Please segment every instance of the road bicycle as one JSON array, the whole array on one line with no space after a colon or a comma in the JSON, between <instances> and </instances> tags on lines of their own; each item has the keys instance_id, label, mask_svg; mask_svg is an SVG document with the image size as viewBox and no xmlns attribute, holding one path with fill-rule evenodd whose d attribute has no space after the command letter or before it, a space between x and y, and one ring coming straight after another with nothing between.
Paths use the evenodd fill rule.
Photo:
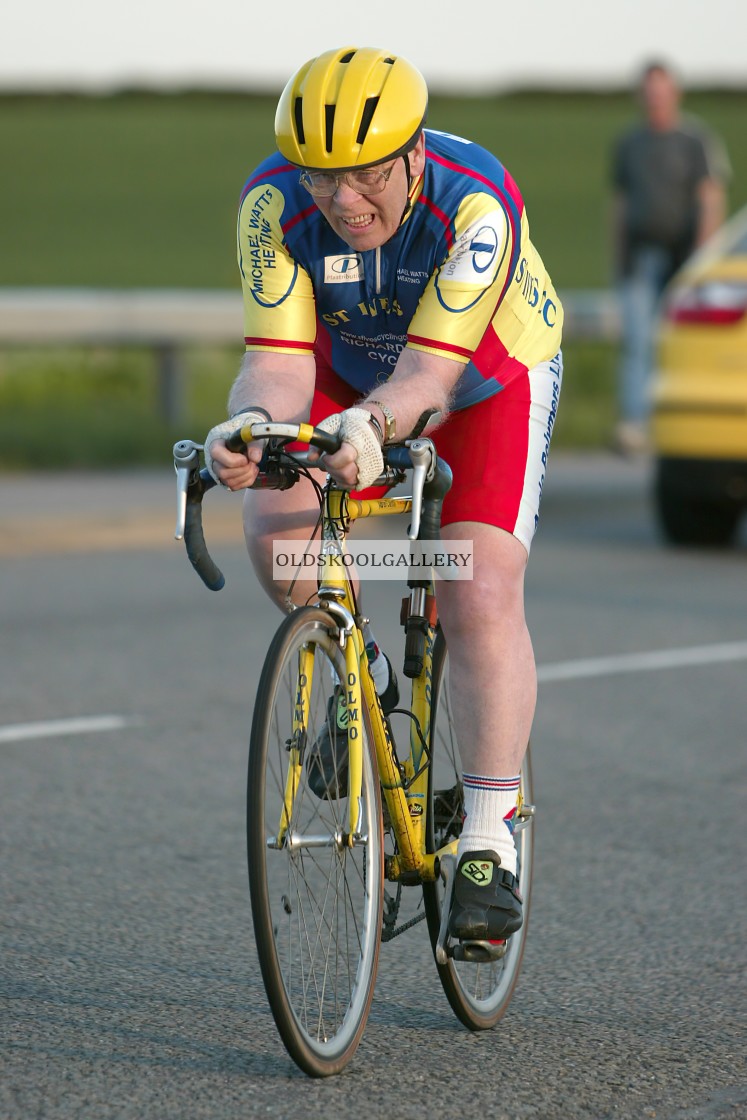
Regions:
<instances>
[{"instance_id":1,"label":"road bicycle","mask_svg":"<svg viewBox=\"0 0 747 1120\"><path fill-rule=\"evenodd\" d=\"M403 673L411 682L410 704L385 716L369 669L363 634L365 621L349 569L348 531L358 519L409 513L408 546L416 558L440 545L440 510L452 476L430 440L421 438L384 448L384 472L376 485L400 488L412 470L411 496L355 497L328 478L325 485L316 484L321 507L318 528L318 592L312 603L289 609L268 648L258 686L250 738L247 793L247 849L252 916L263 981L277 1029L292 1059L311 1077L338 1073L349 1062L362 1037L373 996L380 946L425 919L440 980L453 1011L469 1030L491 1029L505 1013L518 979L527 933L532 872L534 810L529 750L522 768L515 831L525 915L521 929L504 942L454 942L447 928L463 811L461 772L448 686L446 642L437 619L434 573L411 566L401 612L405 635ZM307 424L252 423L228 444L237 449L253 439L267 440L256 487L287 489L303 475L312 479L310 450L335 451L339 438ZM191 562L207 586L218 591L225 581L206 549L201 523L201 500L214 481L200 465L200 445L185 439L174 446L178 494L177 539L184 538ZM347 720L347 748L336 757L334 698L342 696ZM325 727L333 764L325 767L321 790L316 745ZM406 888L420 889L416 914L407 921L399 918ZM404 717L407 741L395 743L392 715Z\"/></svg>"}]
</instances>

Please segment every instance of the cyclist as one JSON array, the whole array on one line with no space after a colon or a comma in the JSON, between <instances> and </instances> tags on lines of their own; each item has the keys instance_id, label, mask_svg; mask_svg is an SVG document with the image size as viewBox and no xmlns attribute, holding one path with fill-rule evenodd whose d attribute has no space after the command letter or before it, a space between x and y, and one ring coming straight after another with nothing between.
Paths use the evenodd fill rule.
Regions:
<instances>
[{"instance_id":1,"label":"cyclist","mask_svg":"<svg viewBox=\"0 0 747 1120\"><path fill-rule=\"evenodd\" d=\"M443 538L473 541L473 581L441 582L437 593L440 620L450 649L451 691L464 773L465 822L461 835L450 934L463 940L504 938L520 927L523 913L512 833L520 771L536 704L536 669L524 612L524 571L535 527L561 383L562 306L530 237L523 200L513 179L493 155L465 139L425 129L428 90L420 72L406 59L374 48L343 48L323 53L300 67L282 92L274 121L278 151L250 175L242 192L238 228L238 258L244 295L246 356L229 396L230 419L212 428L206 439L206 461L215 478L232 491L252 485L262 448L252 443L245 454L231 453L222 441L247 422L267 418L311 422L343 436L340 450L321 459L325 472L357 491L371 485L382 469L381 444L405 439L431 419L435 446L452 468L455 480L443 507ZM310 481L283 492L247 491L243 514L248 550L264 588L281 603L286 590L272 580L272 539L297 537L314 525L318 510ZM397 703L397 679L369 633L371 671L385 711ZM316 589L298 585L298 603Z\"/></svg>"}]
</instances>

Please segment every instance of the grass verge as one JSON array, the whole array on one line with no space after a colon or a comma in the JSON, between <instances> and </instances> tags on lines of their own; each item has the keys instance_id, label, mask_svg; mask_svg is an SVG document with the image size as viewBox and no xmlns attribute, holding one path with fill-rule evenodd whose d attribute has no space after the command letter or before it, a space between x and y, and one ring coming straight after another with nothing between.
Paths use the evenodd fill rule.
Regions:
<instances>
[{"instance_id":1,"label":"grass verge","mask_svg":"<svg viewBox=\"0 0 747 1120\"><path fill-rule=\"evenodd\" d=\"M228 392L241 356L232 348L193 348L184 354L182 418L175 424L164 421L159 401L156 359L150 350L96 348L52 350L22 349L0 352L0 469L6 472L34 469L90 469L171 464L171 447L178 438L190 437L200 440L213 424L224 418ZM597 448L606 444L614 421L614 387L615 347L605 343L573 343L564 348L565 364L564 384L553 446L583 449Z\"/></svg>"}]
</instances>

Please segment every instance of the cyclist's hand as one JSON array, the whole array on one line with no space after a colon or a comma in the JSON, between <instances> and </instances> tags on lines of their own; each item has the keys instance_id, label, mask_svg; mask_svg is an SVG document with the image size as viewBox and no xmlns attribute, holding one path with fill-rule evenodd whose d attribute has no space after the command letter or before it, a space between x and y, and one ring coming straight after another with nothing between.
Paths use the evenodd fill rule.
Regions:
<instances>
[{"instance_id":1,"label":"cyclist's hand","mask_svg":"<svg viewBox=\"0 0 747 1120\"><path fill-rule=\"evenodd\" d=\"M340 433L343 441L338 452L324 455L323 465L337 482L346 487L364 489L372 484L383 471L383 459L380 442L373 427L369 421L369 413L364 409L352 408L340 413L331 415L316 426L330 433Z\"/></svg>"},{"instance_id":2,"label":"cyclist's hand","mask_svg":"<svg viewBox=\"0 0 747 1120\"><path fill-rule=\"evenodd\" d=\"M250 423L266 421L266 417L258 412L248 411L239 414L211 429L204 441L204 451L206 467L214 479L226 488L233 490L251 487L256 479L263 450L263 441L254 441L248 445L245 453L229 451L224 441Z\"/></svg>"}]
</instances>

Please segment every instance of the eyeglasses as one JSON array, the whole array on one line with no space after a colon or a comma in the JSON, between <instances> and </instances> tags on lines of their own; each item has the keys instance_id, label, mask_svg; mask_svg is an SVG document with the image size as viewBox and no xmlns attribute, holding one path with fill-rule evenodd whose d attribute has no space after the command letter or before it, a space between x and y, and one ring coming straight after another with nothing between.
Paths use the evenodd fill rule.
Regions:
<instances>
[{"instance_id":1,"label":"eyeglasses","mask_svg":"<svg viewBox=\"0 0 747 1120\"><path fill-rule=\"evenodd\" d=\"M303 171L300 176L300 182L314 197L331 197L336 193L342 181L358 194L365 195L375 195L383 191L393 171L395 164L385 170L379 167L356 169L339 173L320 171Z\"/></svg>"}]
</instances>

